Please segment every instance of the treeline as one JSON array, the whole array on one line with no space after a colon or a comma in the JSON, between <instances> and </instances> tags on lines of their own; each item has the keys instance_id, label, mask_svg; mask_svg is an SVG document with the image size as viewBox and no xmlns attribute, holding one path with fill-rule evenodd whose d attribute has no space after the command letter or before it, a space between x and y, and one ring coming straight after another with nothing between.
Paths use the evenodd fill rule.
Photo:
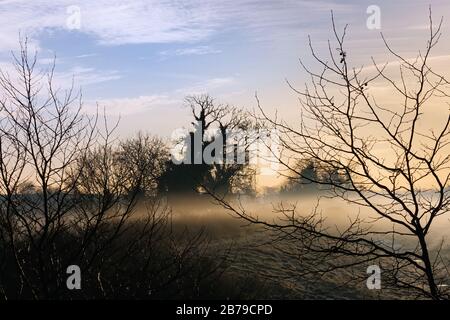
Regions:
<instances>
[{"instance_id":1,"label":"treeline","mask_svg":"<svg viewBox=\"0 0 450 320\"><path fill-rule=\"evenodd\" d=\"M241 164L236 160L237 154L236 145L227 146L224 142L218 155L214 149L212 153L214 160L211 164L205 161L203 154L216 140L227 141L227 135L235 129L247 130L250 126L250 122L245 117L243 111L233 107L215 104L213 98L207 95L201 96L190 96L186 98L193 115L193 128L173 144L155 136L140 132L134 137L118 141L111 139L113 132L107 132L106 139L103 133L97 132L96 140L92 139L79 155L73 155L77 168L79 176L71 178L77 179L76 192L87 195L101 193L100 189L92 188L91 179L98 179L107 173L111 181L121 181L121 186L114 189L123 195L136 194L140 197L176 195L203 192L207 189L218 193L227 194L241 193L254 194L255 190L255 182L256 168L249 164L247 151L247 157ZM21 182L17 191L21 194L39 193L40 188L39 181L30 176L28 180ZM194 147L194 136L200 133L199 148ZM101 185L108 185L108 181L97 181ZM178 149L178 155L174 155L175 151L170 149ZM55 187L48 184L49 191ZM195 122L200 124L202 128L196 127ZM106 141L98 143L102 138ZM211 130L214 126L218 131ZM174 157L179 157L178 162ZM230 159L230 149L232 154Z\"/></svg>"}]
</instances>

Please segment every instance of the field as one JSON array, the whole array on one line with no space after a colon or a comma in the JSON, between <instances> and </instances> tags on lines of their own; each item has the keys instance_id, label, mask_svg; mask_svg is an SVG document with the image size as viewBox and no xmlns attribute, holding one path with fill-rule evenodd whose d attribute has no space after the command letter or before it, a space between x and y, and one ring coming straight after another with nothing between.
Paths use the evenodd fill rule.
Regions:
<instances>
[{"instance_id":1,"label":"field","mask_svg":"<svg viewBox=\"0 0 450 320\"><path fill-rule=\"evenodd\" d=\"M203 229L209 238L209 247L212 253L228 251L228 265L223 277L230 279L224 282L231 286L227 292L232 292L242 298L277 299L402 299L412 298L406 291L383 288L379 290L369 290L366 285L366 271L367 265L357 267L350 269L342 269L325 274L305 274L305 268L319 262L311 258L295 257L292 253L296 252L296 244L280 241L275 244L270 241L269 232L261 227L251 225L212 201L206 194L198 197L182 198L172 201L173 217L174 225L192 230ZM331 201L322 201L324 211L328 212L327 219L330 227L336 227L343 226L358 210L336 200ZM243 199L244 207L255 214L270 221L277 218L271 209L279 197L266 197L253 199ZM283 197L283 202L289 203L296 202L306 212L312 209L317 200L314 195ZM442 223L436 229L431 241L436 246L445 234L446 223ZM448 257L449 253L444 251L444 255ZM365 214L370 218L370 211Z\"/></svg>"}]
</instances>

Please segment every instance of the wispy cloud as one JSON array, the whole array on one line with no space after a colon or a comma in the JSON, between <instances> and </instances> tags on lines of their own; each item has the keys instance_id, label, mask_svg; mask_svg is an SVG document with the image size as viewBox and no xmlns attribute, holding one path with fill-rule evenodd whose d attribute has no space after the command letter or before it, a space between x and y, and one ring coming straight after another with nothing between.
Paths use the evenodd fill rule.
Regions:
<instances>
[{"instance_id":1,"label":"wispy cloud","mask_svg":"<svg viewBox=\"0 0 450 320\"><path fill-rule=\"evenodd\" d=\"M89 85L96 84L108 81L117 80L121 78L120 72L116 70L109 70L105 71L92 68L77 66L63 72L56 72L54 78L54 82L55 86L62 88L67 88L71 87L73 82L75 87L83 87Z\"/></svg>"},{"instance_id":2,"label":"wispy cloud","mask_svg":"<svg viewBox=\"0 0 450 320\"><path fill-rule=\"evenodd\" d=\"M237 83L237 80L233 77L215 77L217 78L212 78L202 81L200 81L192 85L176 90L176 94L186 95L197 94L210 93L213 91L222 90L231 86Z\"/></svg>"},{"instance_id":3,"label":"wispy cloud","mask_svg":"<svg viewBox=\"0 0 450 320\"><path fill-rule=\"evenodd\" d=\"M197 46L195 47L191 47L178 49L170 51L166 50L160 52L160 55L165 56L183 56L196 55L200 55L217 54L223 52L210 46Z\"/></svg>"},{"instance_id":4,"label":"wispy cloud","mask_svg":"<svg viewBox=\"0 0 450 320\"><path fill-rule=\"evenodd\" d=\"M57 2L49 0L8 0L0 2L0 21L7 21L0 30L0 50L15 48L19 31L34 38L41 32L51 30L65 30L69 32L81 32L92 36L100 43L106 45L119 45L137 43L157 43L197 41L205 38L212 32L215 18L207 6L196 6L200 1L195 0L190 4L185 4L181 1L161 1L133 0L126 2L119 0L99 0L94 2L86 0L79 0L75 2L71 0L62 0ZM78 19L80 28L71 30L69 23L74 19ZM67 10L75 6L79 12Z\"/></svg>"},{"instance_id":5,"label":"wispy cloud","mask_svg":"<svg viewBox=\"0 0 450 320\"><path fill-rule=\"evenodd\" d=\"M54 65L52 64L59 65L61 64L65 61L62 59L53 57L50 57L46 58L39 58L37 61L40 65L45 66Z\"/></svg>"},{"instance_id":6,"label":"wispy cloud","mask_svg":"<svg viewBox=\"0 0 450 320\"><path fill-rule=\"evenodd\" d=\"M125 2L121 0L98 0L94 2L86 0L63 0L56 2L52 0L5 0L0 3L0 21L7 21L0 30L0 50L15 48L19 31L34 38L44 31L61 30L84 33L91 36L104 45L117 45L147 43L160 43L193 42L206 39L215 33L236 27L255 31L266 28L288 28L312 18L303 16L304 10L322 11L347 9L352 6L320 1L261 1L243 0L238 3L233 0L202 0L180 1L132 0ZM69 30L68 22L75 18L79 19L80 29ZM186 50L184 54L197 54L207 49L199 47ZM79 15L67 8L79 8ZM183 49L178 53L183 54Z\"/></svg>"},{"instance_id":7,"label":"wispy cloud","mask_svg":"<svg viewBox=\"0 0 450 320\"><path fill-rule=\"evenodd\" d=\"M88 54L84 54L76 56L75 57L75 58L79 59L83 59L85 58L94 57L98 55L95 53L90 53Z\"/></svg>"},{"instance_id":8,"label":"wispy cloud","mask_svg":"<svg viewBox=\"0 0 450 320\"><path fill-rule=\"evenodd\" d=\"M106 115L121 116L139 113L151 110L152 109L167 106L173 106L181 103L181 99L172 98L167 95L160 95L156 94L152 95L133 97L129 97L110 99L101 99L94 101L91 100L84 103L84 108L85 112L90 113L100 112L101 113L105 112Z\"/></svg>"},{"instance_id":9,"label":"wispy cloud","mask_svg":"<svg viewBox=\"0 0 450 320\"><path fill-rule=\"evenodd\" d=\"M95 112L98 108L100 112L104 111L108 115L122 115L122 116L140 113L155 109L180 107L183 103L184 99L186 95L208 93L215 90L225 90L237 82L233 77L223 77L221 78L213 78L198 82L192 86L180 88L164 94L155 94L142 96L106 99L99 99L95 101L86 101L85 106L85 111L90 112Z\"/></svg>"}]
</instances>

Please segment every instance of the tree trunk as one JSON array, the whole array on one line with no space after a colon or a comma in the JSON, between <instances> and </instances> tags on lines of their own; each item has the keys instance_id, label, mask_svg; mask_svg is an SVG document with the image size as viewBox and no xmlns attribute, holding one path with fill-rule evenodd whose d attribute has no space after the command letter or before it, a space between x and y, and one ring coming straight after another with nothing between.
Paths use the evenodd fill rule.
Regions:
<instances>
[{"instance_id":1,"label":"tree trunk","mask_svg":"<svg viewBox=\"0 0 450 320\"><path fill-rule=\"evenodd\" d=\"M437 287L434 276L432 265L430 259L426 241L425 239L425 235L423 234L422 230L420 230L418 235L419 241L421 247L422 255L422 259L424 263L425 271L429 288L430 294L432 299L437 300L439 300L439 294L437 288Z\"/></svg>"}]
</instances>

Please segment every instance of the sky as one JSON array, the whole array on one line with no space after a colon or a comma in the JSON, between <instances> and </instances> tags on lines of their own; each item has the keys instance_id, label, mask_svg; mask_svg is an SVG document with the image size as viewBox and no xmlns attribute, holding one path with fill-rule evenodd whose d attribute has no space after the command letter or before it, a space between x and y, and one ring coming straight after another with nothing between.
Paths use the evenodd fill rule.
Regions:
<instances>
[{"instance_id":1,"label":"sky","mask_svg":"<svg viewBox=\"0 0 450 320\"><path fill-rule=\"evenodd\" d=\"M398 51L408 57L413 57L425 44L427 33L428 7L431 3L436 21L443 15L450 20L450 2L446 0L400 0L396 1L376 0L325 1L309 0L281 0L277 1L255 0L159 0L99 0L95 1L79 0L0 0L0 69L8 68L12 51L17 50L20 37L28 37L32 48L38 51L39 67L46 68L56 56L56 81L59 86L66 87L75 79L75 86L82 89L85 112L95 112L97 103L112 120L120 117L119 134L127 137L140 130L165 137L190 122L189 111L183 104L183 98L188 94L209 93L219 101L250 109L256 106L255 95L256 91L263 106L271 110L278 110L289 118L298 116L297 96L286 84L287 79L295 85L301 85L307 80L299 65L298 58L311 63L308 41L308 35L319 52L325 52L327 42L332 36L330 11L333 10L338 28L349 23L347 47L350 59L356 65L370 64L370 57L374 56L382 62L390 59L382 45L380 31ZM450 61L450 42L445 40L450 36L450 22L444 21L444 38L434 53L437 63L446 67ZM369 28L366 23L371 14L366 11L371 4L380 8L380 25L376 28Z\"/></svg>"}]
</instances>

